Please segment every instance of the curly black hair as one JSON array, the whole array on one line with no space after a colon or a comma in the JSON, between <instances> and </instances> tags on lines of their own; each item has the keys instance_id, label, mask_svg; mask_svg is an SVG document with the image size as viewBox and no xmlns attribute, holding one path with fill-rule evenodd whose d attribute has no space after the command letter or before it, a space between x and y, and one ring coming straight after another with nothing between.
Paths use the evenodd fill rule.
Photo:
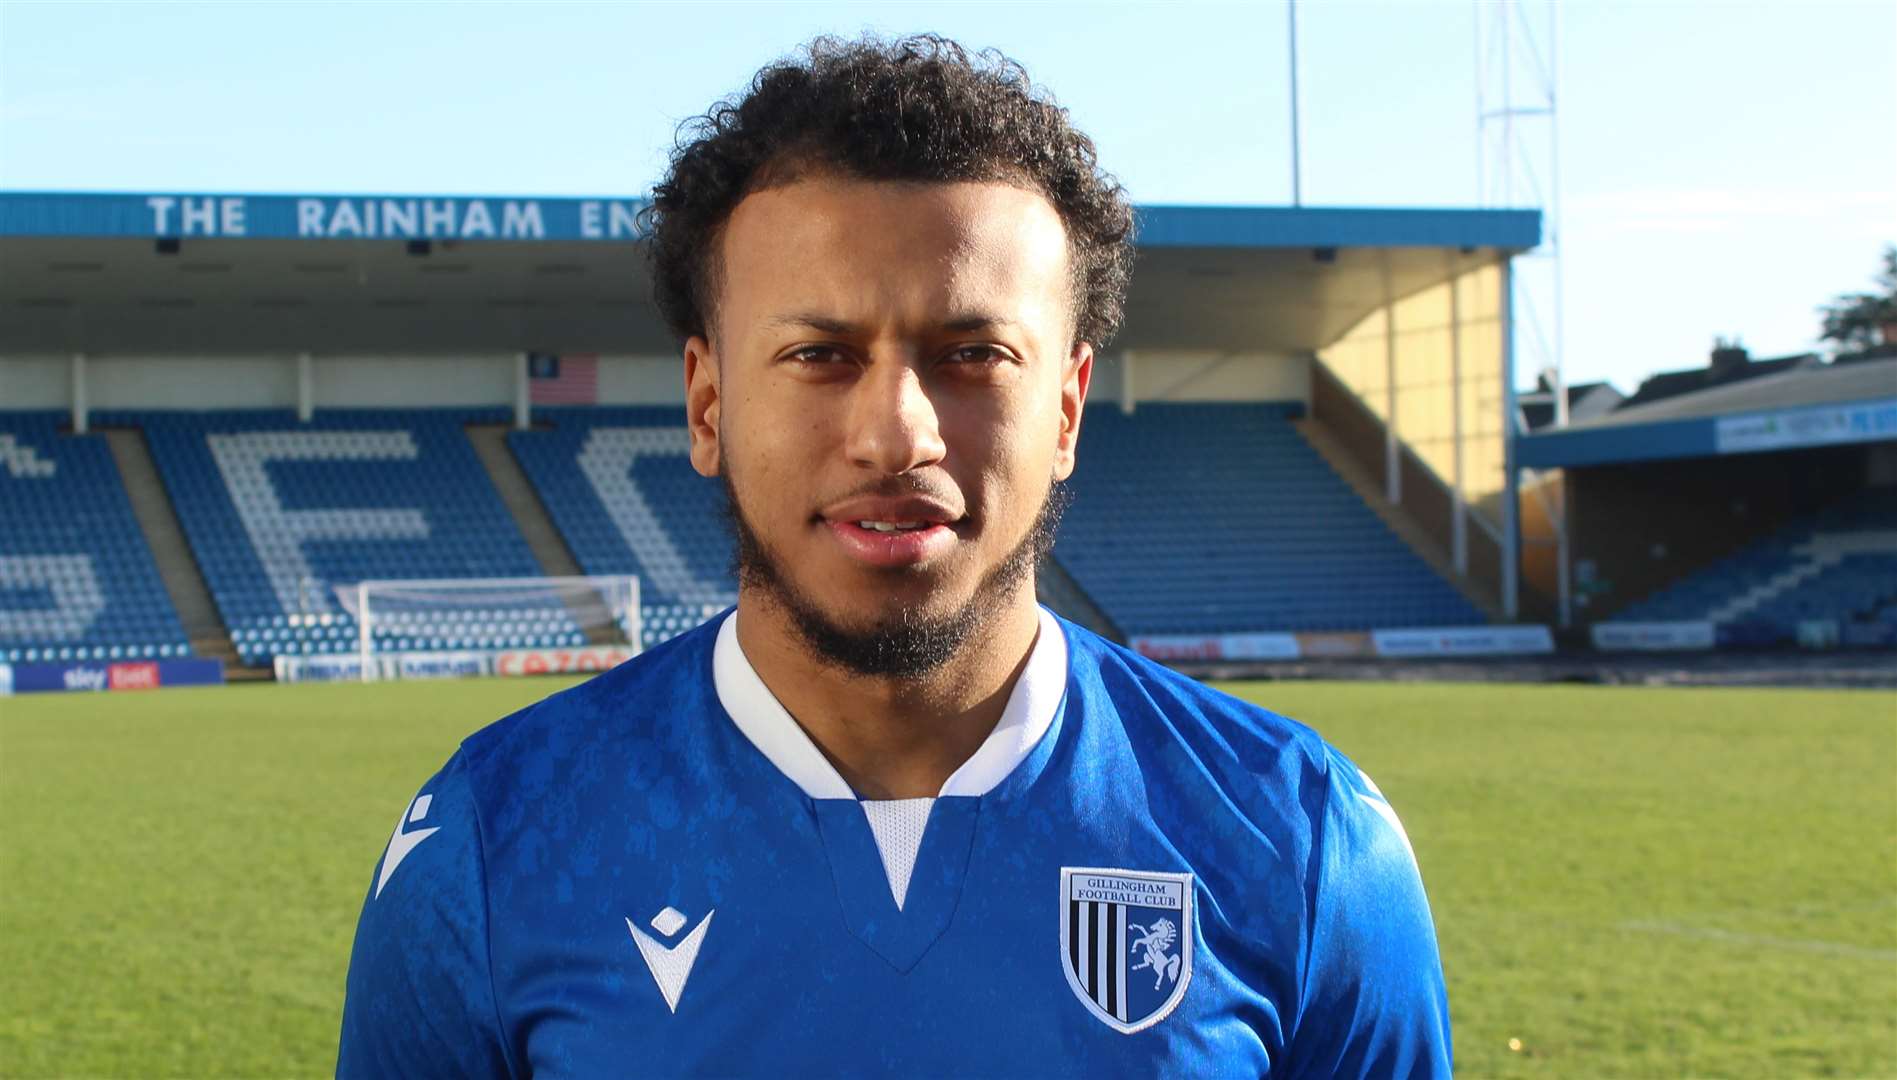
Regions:
<instances>
[{"instance_id":1,"label":"curly black hair","mask_svg":"<svg viewBox=\"0 0 1897 1080\"><path fill-rule=\"evenodd\" d=\"M958 43L931 34L893 40L817 38L796 57L771 64L758 73L745 93L682 125L668 174L655 189L643 219L656 306L678 339L708 334L720 282L718 242L732 211L746 195L822 170L870 180L999 181L1023 185L1046 196L1065 224L1073 270L1075 339L1104 346L1120 328L1133 257L1134 216L1121 185L1099 169L1093 141L1070 125L1068 113L1035 87L1019 64L989 49L972 55Z\"/></svg>"}]
</instances>

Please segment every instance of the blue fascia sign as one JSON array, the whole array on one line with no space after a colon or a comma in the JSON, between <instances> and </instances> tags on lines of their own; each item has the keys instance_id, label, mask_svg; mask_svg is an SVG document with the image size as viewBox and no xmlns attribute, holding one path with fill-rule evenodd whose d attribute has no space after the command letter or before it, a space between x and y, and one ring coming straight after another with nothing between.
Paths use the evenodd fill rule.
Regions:
<instances>
[{"instance_id":1,"label":"blue fascia sign","mask_svg":"<svg viewBox=\"0 0 1897 1080\"><path fill-rule=\"evenodd\" d=\"M0 236L83 237L448 240L632 242L643 238L640 213L650 205L644 198L609 198L347 195L239 195L235 194L0 192ZM1332 247L1486 247L1525 251L1540 243L1540 213L1529 210L1451 210L1414 208L1182 207L1139 207L1140 247L1237 248Z\"/></svg>"},{"instance_id":2,"label":"blue fascia sign","mask_svg":"<svg viewBox=\"0 0 1897 1080\"><path fill-rule=\"evenodd\" d=\"M512 198L479 197L0 193L0 236L204 238L571 241L631 242L641 238L640 214L647 204L640 199Z\"/></svg>"},{"instance_id":3,"label":"blue fascia sign","mask_svg":"<svg viewBox=\"0 0 1897 1080\"><path fill-rule=\"evenodd\" d=\"M1772 412L1720 418L1715 427L1716 451L1721 454L1755 452L1800 447L1875 441L1897 438L1897 398L1779 410Z\"/></svg>"}]
</instances>

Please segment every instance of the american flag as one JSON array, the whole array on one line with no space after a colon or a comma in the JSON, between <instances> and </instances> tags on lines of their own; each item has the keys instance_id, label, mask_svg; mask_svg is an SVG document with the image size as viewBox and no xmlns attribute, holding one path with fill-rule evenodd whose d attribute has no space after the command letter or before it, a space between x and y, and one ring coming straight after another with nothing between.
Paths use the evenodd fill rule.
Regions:
<instances>
[{"instance_id":1,"label":"american flag","mask_svg":"<svg viewBox=\"0 0 1897 1080\"><path fill-rule=\"evenodd\" d=\"M528 355L529 393L531 403L543 405L590 405L597 403L597 357L593 355L563 355L532 353Z\"/></svg>"}]
</instances>

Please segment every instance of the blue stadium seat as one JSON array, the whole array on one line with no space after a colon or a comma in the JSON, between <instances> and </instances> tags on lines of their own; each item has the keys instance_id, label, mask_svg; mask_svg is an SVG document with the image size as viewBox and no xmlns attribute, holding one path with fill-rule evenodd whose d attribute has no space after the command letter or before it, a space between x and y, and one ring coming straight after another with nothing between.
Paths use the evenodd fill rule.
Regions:
<instances>
[{"instance_id":1,"label":"blue stadium seat","mask_svg":"<svg viewBox=\"0 0 1897 1080\"><path fill-rule=\"evenodd\" d=\"M1484 616L1401 543L1289 425L1298 405L1146 405L1132 418L1104 409L1089 414L1074 505L1061 532L1055 557L1128 633L1346 629L1483 623ZM640 575L648 644L684 631L733 601L732 542L724 522L722 486L693 472L686 459L688 437L677 407L539 409L544 428L509 434L509 444L587 573Z\"/></svg>"},{"instance_id":2,"label":"blue stadium seat","mask_svg":"<svg viewBox=\"0 0 1897 1080\"><path fill-rule=\"evenodd\" d=\"M103 436L61 434L64 412L0 412L0 662L141 660L187 656L191 649L132 511L119 473Z\"/></svg>"},{"instance_id":3,"label":"blue stadium seat","mask_svg":"<svg viewBox=\"0 0 1897 1080\"><path fill-rule=\"evenodd\" d=\"M1835 623L1853 630L1853 641L1872 644L1897 643L1897 488L1867 489L1812 514L1791 520L1779 530L1615 613L1616 621L1714 621L1722 643L1745 646L1773 646L1796 642L1801 623Z\"/></svg>"},{"instance_id":4,"label":"blue stadium seat","mask_svg":"<svg viewBox=\"0 0 1897 1080\"><path fill-rule=\"evenodd\" d=\"M679 407L538 408L535 416L547 426L510 433L507 441L583 570L589 574L632 574L640 577L644 644L651 646L694 627L736 601L732 540L723 521L724 497L720 483L700 476L687 463L688 436Z\"/></svg>"},{"instance_id":5,"label":"blue stadium seat","mask_svg":"<svg viewBox=\"0 0 1897 1080\"><path fill-rule=\"evenodd\" d=\"M1072 489L1074 496L1054 549L1058 562L1128 634L1359 630L1376 628L1484 624L1487 618L1395 536L1290 424L1303 410L1299 403L1144 403L1130 416L1107 407L1088 411Z\"/></svg>"},{"instance_id":6,"label":"blue stadium seat","mask_svg":"<svg viewBox=\"0 0 1897 1080\"><path fill-rule=\"evenodd\" d=\"M541 570L498 497L462 428L470 422L502 423L509 417L495 409L321 410L307 425L286 410L110 413L101 419L143 427L172 502L240 656L247 663L265 663L276 654L309 655L355 651L359 630L335 589L369 579L537 577ZM449 622L449 610L376 621L374 642L381 649L556 647L584 639L570 614L539 599L507 611L515 621L468 632Z\"/></svg>"}]
</instances>

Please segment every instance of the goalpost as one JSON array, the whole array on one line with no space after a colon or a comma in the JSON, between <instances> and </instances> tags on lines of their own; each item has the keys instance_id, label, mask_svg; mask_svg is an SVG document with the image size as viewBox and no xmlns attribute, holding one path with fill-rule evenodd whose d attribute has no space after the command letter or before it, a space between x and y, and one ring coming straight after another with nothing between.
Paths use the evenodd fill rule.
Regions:
<instances>
[{"instance_id":1,"label":"goalpost","mask_svg":"<svg viewBox=\"0 0 1897 1080\"><path fill-rule=\"evenodd\" d=\"M357 621L357 648L362 682L382 677L380 658L493 654L507 651L617 648L635 656L641 649L643 627L639 579L629 574L572 577L367 580L335 589L340 604Z\"/></svg>"}]
</instances>

